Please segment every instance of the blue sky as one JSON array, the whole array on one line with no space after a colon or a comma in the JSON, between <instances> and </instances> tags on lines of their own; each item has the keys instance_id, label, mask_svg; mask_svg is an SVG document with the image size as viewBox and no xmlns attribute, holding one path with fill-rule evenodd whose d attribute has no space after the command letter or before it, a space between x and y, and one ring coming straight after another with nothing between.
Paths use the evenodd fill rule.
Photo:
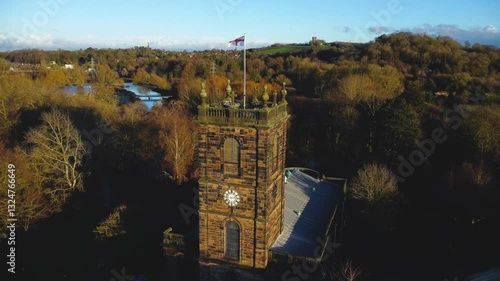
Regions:
<instances>
[{"instance_id":1,"label":"blue sky","mask_svg":"<svg viewBox=\"0 0 500 281\"><path fill-rule=\"evenodd\" d=\"M274 0L134 0L0 0L0 51L27 48L53 49L108 48L123 48L149 45L153 48L176 50L199 50L215 48L227 49L227 42L246 33L247 48L264 46L276 43L307 43L313 36L328 41L367 42L385 33L404 31L449 36L461 42L467 41L500 46L500 0L455 1L433 0Z\"/></svg>"}]
</instances>

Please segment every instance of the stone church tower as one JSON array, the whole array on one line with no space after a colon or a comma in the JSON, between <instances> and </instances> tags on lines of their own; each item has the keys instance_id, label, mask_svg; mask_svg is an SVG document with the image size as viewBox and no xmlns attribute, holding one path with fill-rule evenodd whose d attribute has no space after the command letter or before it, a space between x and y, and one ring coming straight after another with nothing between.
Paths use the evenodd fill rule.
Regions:
<instances>
[{"instance_id":1,"label":"stone church tower","mask_svg":"<svg viewBox=\"0 0 500 281\"><path fill-rule=\"evenodd\" d=\"M235 95L228 82L226 90L227 96L222 105L211 105L207 104L207 94L203 86L200 95L203 103L198 107L198 143L199 153L198 157L200 174L199 185L199 244L201 261L238 265L244 267L263 268L267 266L269 249L283 230L284 206L284 171L286 147L286 131L288 118L285 85L284 83L279 103L276 90L270 102L265 88L261 101L254 98L250 106L243 108L235 100Z\"/></svg>"}]
</instances>

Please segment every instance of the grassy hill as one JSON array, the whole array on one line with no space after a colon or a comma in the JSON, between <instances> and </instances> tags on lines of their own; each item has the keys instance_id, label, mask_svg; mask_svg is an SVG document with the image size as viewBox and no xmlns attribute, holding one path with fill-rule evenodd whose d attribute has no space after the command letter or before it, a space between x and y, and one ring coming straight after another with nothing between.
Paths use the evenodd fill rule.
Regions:
<instances>
[{"instance_id":1,"label":"grassy hill","mask_svg":"<svg viewBox=\"0 0 500 281\"><path fill-rule=\"evenodd\" d=\"M367 45L362 43L338 42L332 42L330 43L325 43L324 45L314 46L307 44L274 44L268 47L253 49L251 51L260 55L281 56L292 55L301 57L308 56L313 56L324 62L330 63L342 59L347 59L358 60L361 53L366 49Z\"/></svg>"},{"instance_id":2,"label":"grassy hill","mask_svg":"<svg viewBox=\"0 0 500 281\"><path fill-rule=\"evenodd\" d=\"M290 44L288 45L276 44L272 46L259 49L258 50L260 53L268 55L274 54L287 53L291 53L299 51L310 50L320 50L327 49L330 47L325 45L319 46L314 46L303 44Z\"/></svg>"}]
</instances>

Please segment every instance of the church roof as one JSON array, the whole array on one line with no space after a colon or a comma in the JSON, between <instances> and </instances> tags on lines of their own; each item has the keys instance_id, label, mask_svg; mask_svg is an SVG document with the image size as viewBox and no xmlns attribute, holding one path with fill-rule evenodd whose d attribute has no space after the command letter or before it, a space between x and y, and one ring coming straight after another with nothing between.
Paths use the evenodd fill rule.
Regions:
<instances>
[{"instance_id":1,"label":"church roof","mask_svg":"<svg viewBox=\"0 0 500 281\"><path fill-rule=\"evenodd\" d=\"M469 276L464 279L467 281L489 281L500 280L500 267L498 267L486 271Z\"/></svg>"},{"instance_id":2,"label":"church roof","mask_svg":"<svg viewBox=\"0 0 500 281\"><path fill-rule=\"evenodd\" d=\"M325 181L313 177L298 169L293 169L285 185L285 199L284 228L282 233L277 239L270 250L274 252L286 253L290 255L307 258L320 259L317 248L325 246L319 241L323 241L328 232L337 204L342 197L342 188L333 182Z\"/></svg>"}]
</instances>

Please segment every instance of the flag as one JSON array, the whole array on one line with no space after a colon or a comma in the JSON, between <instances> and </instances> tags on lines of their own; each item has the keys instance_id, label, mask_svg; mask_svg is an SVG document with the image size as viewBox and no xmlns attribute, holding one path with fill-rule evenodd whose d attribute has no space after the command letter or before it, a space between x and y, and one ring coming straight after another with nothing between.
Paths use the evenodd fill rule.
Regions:
<instances>
[{"instance_id":1,"label":"flag","mask_svg":"<svg viewBox=\"0 0 500 281\"><path fill-rule=\"evenodd\" d=\"M245 36L241 36L241 37L235 39L231 41L229 41L228 46L229 48L231 45L240 46L244 46L245 38Z\"/></svg>"}]
</instances>

